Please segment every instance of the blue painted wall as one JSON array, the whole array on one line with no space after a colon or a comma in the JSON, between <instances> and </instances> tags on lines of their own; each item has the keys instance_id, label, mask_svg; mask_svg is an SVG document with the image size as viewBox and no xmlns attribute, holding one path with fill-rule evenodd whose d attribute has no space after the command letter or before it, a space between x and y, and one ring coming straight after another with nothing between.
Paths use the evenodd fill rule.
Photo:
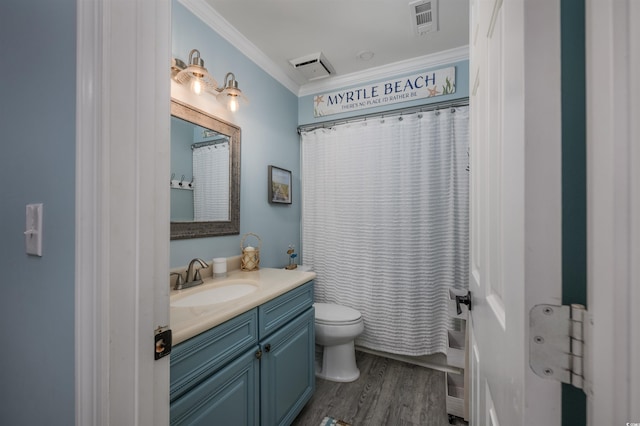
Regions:
<instances>
[{"instance_id":1,"label":"blue painted wall","mask_svg":"<svg viewBox=\"0 0 640 426\"><path fill-rule=\"evenodd\" d=\"M74 310L75 192L76 0L7 0L0 7L0 55L3 65L0 89L2 152L0 159L0 268L2 272L0 306L0 340L4 344L0 353L0 380L3 390L0 400L0 425L39 425L50 424L73 425L75 421L74 368ZM26 256L23 232L25 227L25 206L29 203L44 203L43 257Z\"/></svg>"},{"instance_id":2,"label":"blue painted wall","mask_svg":"<svg viewBox=\"0 0 640 426\"><path fill-rule=\"evenodd\" d=\"M299 145L297 131L298 100L296 96L260 68L179 3L174 0L172 4L172 54L186 62L191 49L198 49L207 69L221 83L226 73L230 71L234 73L240 87L250 100L250 104L244 105L233 115L217 108L212 100L212 114L242 127L241 168L241 196L240 235L171 241L171 268L185 265L195 256L210 261L214 257L240 255L240 241L243 234L249 231L258 234L262 238L261 266L268 267L284 266L287 261L286 251L289 244L299 246L300 232L300 216ZM270 205L267 199L267 169L269 164L293 171L293 205ZM256 240L252 238L247 241L255 246Z\"/></svg>"},{"instance_id":3,"label":"blue painted wall","mask_svg":"<svg viewBox=\"0 0 640 426\"><path fill-rule=\"evenodd\" d=\"M425 66L424 71L429 71L446 67L455 66L456 70L456 92L450 95L445 95L432 98L427 98L365 109L315 118L313 114L314 96L317 94L326 93L324 91L305 96L300 97L298 108L299 124L309 124L327 121L339 120L350 117L367 114L378 113L398 109L425 105L433 103L449 101L461 98L467 98L469 95L469 69L468 60L466 60L433 67ZM346 90L351 88L369 84L376 83L415 74L415 72L397 74L395 77L361 82L352 86L345 87L338 89L331 89L326 92L333 92L337 90Z\"/></svg>"}]
</instances>

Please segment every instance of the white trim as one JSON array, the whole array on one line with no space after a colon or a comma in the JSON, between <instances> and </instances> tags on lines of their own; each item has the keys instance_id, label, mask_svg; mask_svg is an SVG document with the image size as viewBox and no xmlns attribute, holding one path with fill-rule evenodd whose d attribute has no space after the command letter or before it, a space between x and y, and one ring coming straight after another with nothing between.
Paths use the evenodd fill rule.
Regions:
<instances>
[{"instance_id":1,"label":"white trim","mask_svg":"<svg viewBox=\"0 0 640 426\"><path fill-rule=\"evenodd\" d=\"M78 13L77 24L76 201L75 333L76 337L76 425L169 424L169 358L153 362L153 334L155 327L169 324L168 286L157 285L168 278L169 252L169 193L166 189L166 178L169 172L169 82L167 65L170 60L170 0L94 1L77 0ZM122 72L123 62L130 72Z\"/></svg>"},{"instance_id":2,"label":"white trim","mask_svg":"<svg viewBox=\"0 0 640 426\"><path fill-rule=\"evenodd\" d=\"M640 368L637 362L640 345L638 271L640 260L640 176L637 169L640 153L638 146L640 132L637 119L640 115L640 88L637 78L640 68L637 21L640 17L640 8L635 0L586 0L587 162L587 256L588 309L593 320L591 331L592 351L588 352L586 367L592 382L592 391L588 393L587 412L589 425L622 424L629 422L640 422Z\"/></svg>"},{"instance_id":3,"label":"white trim","mask_svg":"<svg viewBox=\"0 0 640 426\"><path fill-rule=\"evenodd\" d=\"M526 259L523 315L527 318L532 307L540 303L561 304L562 292L562 181L561 62L561 29L560 0L535 2L521 1L524 17L525 38L523 48L524 63L518 73L525 76L522 110L515 115L524 114L526 120L524 137L525 147L523 172L525 183L525 203L524 207L525 239L524 243ZM525 351L525 392L528 396L524 411L525 425L558 425L562 424L561 383L538 377L529 367L529 352L527 347ZM528 319L524 321L523 343L529 341ZM508 8L513 3L505 0L503 7Z\"/></svg>"},{"instance_id":4,"label":"white trim","mask_svg":"<svg viewBox=\"0 0 640 426\"><path fill-rule=\"evenodd\" d=\"M363 71L335 77L306 84L301 87L298 93L299 97L322 92L334 90L354 85L361 84L372 81L395 77L395 76L409 74L444 65L448 65L455 62L469 59L469 45L415 58L378 67L373 68Z\"/></svg>"},{"instance_id":5,"label":"white trim","mask_svg":"<svg viewBox=\"0 0 640 426\"><path fill-rule=\"evenodd\" d=\"M259 67L293 93L297 95L300 87L291 76L288 75L258 48L239 32L204 0L177 0L196 16L217 33L231 44ZM296 71L292 68L291 72Z\"/></svg>"},{"instance_id":6,"label":"white trim","mask_svg":"<svg viewBox=\"0 0 640 426\"><path fill-rule=\"evenodd\" d=\"M640 170L637 166L640 162L640 121L636 118L640 117L640 82L637 77L640 73L640 21L640 3L636 1L629 1L628 21L629 25L629 98L629 117L635 117L630 123L628 143L630 144L629 151L630 176L630 197L629 202L630 210L629 249L630 257L629 282L630 286L629 305L631 309L629 322L630 358L637 361L640 352L640 287L637 282L640 275ZM630 384L629 401L640 401L640 362L631 362L629 372ZM632 404L630 418L640 419L640 404Z\"/></svg>"},{"instance_id":7,"label":"white trim","mask_svg":"<svg viewBox=\"0 0 640 426\"><path fill-rule=\"evenodd\" d=\"M77 26L76 143L76 191L75 314L76 425L90 425L109 424L108 412L104 411L109 404L108 373L108 352L104 344L102 325L108 322L108 318L102 315L108 311L103 309L105 276L99 273L102 256L100 242L102 238L100 225L104 219L100 204L99 177L101 172L99 135L101 120L102 89L101 57L102 37L102 2L77 0Z\"/></svg>"},{"instance_id":8,"label":"white trim","mask_svg":"<svg viewBox=\"0 0 640 426\"><path fill-rule=\"evenodd\" d=\"M469 45L411 59L341 76L331 77L327 79L301 85L297 84L292 76L296 71L292 68L289 75L284 71L258 48L239 32L204 0L177 0L184 6L263 70L298 97L321 92L334 90L352 85L360 84L376 80L380 80L402 74L408 74L424 70L426 68L436 67L463 60L468 60L469 54Z\"/></svg>"}]
</instances>

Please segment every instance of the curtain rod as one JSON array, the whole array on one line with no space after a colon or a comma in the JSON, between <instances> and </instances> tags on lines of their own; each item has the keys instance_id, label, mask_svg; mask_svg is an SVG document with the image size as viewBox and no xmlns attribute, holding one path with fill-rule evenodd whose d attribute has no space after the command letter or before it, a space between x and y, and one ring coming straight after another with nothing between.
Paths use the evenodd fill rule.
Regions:
<instances>
[{"instance_id":1,"label":"curtain rod","mask_svg":"<svg viewBox=\"0 0 640 426\"><path fill-rule=\"evenodd\" d=\"M330 128L336 125L362 121L372 118L381 118L436 110L454 107L469 106L469 97L453 100L440 102L424 105L404 108L375 113L366 114L342 119L313 123L297 126L297 132L299 135L304 131L311 131L323 128Z\"/></svg>"}]
</instances>

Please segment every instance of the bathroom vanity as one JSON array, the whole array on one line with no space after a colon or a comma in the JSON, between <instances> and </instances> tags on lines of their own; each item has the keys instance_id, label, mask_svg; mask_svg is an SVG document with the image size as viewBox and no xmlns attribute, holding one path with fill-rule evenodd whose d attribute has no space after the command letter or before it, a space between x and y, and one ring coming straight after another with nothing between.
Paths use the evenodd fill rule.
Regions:
<instances>
[{"instance_id":1,"label":"bathroom vanity","mask_svg":"<svg viewBox=\"0 0 640 426\"><path fill-rule=\"evenodd\" d=\"M227 280L206 280L202 288L172 293L171 317L176 344L171 352L170 373L170 417L172 425L193 424L252 425L289 425L313 394L315 385L314 366L315 335L314 330L313 281L315 274L306 272L295 272L266 268L253 272L231 272ZM257 290L227 302L182 307L179 301L198 293L205 294L213 289L237 283L241 281L257 284Z\"/></svg>"}]
</instances>

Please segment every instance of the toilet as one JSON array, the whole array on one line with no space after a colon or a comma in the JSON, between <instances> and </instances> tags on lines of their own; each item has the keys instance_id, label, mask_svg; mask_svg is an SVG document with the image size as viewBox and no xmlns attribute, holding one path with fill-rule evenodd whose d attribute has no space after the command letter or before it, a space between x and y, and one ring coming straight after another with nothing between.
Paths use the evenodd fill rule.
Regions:
<instances>
[{"instance_id":1,"label":"toilet","mask_svg":"<svg viewBox=\"0 0 640 426\"><path fill-rule=\"evenodd\" d=\"M320 303L314 303L315 311L315 342L321 349L321 361L316 367L316 376L330 381L341 382L349 382L357 380L360 374L355 361L354 339L364 331L364 323L360 312L354 309L336 304Z\"/></svg>"}]
</instances>

